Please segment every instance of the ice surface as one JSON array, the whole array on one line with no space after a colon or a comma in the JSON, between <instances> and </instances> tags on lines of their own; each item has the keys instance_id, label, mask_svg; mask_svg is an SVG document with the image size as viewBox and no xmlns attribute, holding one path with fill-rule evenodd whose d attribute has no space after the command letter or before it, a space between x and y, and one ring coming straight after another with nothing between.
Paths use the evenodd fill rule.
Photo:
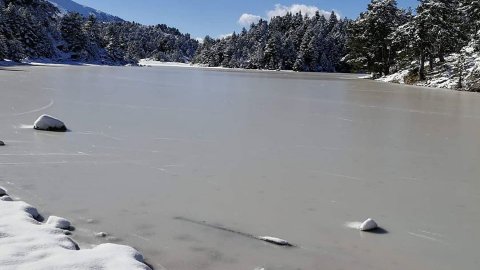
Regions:
<instances>
[{"instance_id":1,"label":"ice surface","mask_svg":"<svg viewBox=\"0 0 480 270\"><path fill-rule=\"evenodd\" d=\"M263 72L252 71L228 72L189 68L63 67L27 67L25 72L0 72L3 92L0 107L1 138L10 146L0 149L0 185L47 211L71 219L78 228L73 235L82 248L106 240L139 247L156 269L190 270L195 268L212 270L265 268L270 269L401 269L448 270L461 265L463 269L478 269L479 218L478 183L480 152L478 145L480 110L480 95L381 83L370 80L345 80L347 75ZM203 221L212 221L257 235L283 236L303 248L286 249L225 232L180 223L171 217L186 216ZM75 124L75 132L61 135L14 128L44 113L61 117L69 127ZM341 226L347 221L364 221L367 217L380 218L392 233L371 235ZM39 114L11 116L44 106L54 99L54 106ZM93 233L104 231L118 238L97 239ZM119 137L121 141L95 135L84 135L79 132ZM79 153L88 155L50 155L50 153ZM432 236L421 231L429 231L443 236ZM458 229L458 220L462 220L462 229ZM444 242L429 240L431 236Z\"/></svg>"}]
</instances>

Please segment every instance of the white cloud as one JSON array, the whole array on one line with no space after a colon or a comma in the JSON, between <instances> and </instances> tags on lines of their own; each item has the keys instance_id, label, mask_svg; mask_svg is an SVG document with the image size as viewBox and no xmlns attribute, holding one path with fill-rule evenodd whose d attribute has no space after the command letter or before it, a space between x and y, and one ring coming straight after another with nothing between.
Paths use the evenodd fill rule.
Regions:
<instances>
[{"instance_id":1,"label":"white cloud","mask_svg":"<svg viewBox=\"0 0 480 270\"><path fill-rule=\"evenodd\" d=\"M198 37L194 39L200 43L203 43L204 42L204 38Z\"/></svg>"},{"instance_id":2,"label":"white cloud","mask_svg":"<svg viewBox=\"0 0 480 270\"><path fill-rule=\"evenodd\" d=\"M253 23L257 23L262 18L261 16L245 13L241 15L238 21L239 24L243 26L249 26Z\"/></svg>"},{"instance_id":3,"label":"white cloud","mask_svg":"<svg viewBox=\"0 0 480 270\"><path fill-rule=\"evenodd\" d=\"M314 17L317 11L328 19L330 17L331 11L327 11L319 8L315 6L310 6L302 4L294 4L287 6L280 4L275 4L274 8L266 12L267 18L266 20L270 20L274 17L280 16L284 16L288 13L294 14L294 15L301 12L303 16ZM246 13L244 13L239 17L238 24L245 26L249 26L253 23L257 23L260 20L265 18L260 16ZM341 17L340 13L337 11L335 11L337 18ZM229 37L231 34L226 35L221 35L220 38Z\"/></svg>"},{"instance_id":4,"label":"white cloud","mask_svg":"<svg viewBox=\"0 0 480 270\"><path fill-rule=\"evenodd\" d=\"M218 36L218 38L223 39L229 37L233 35L233 33L230 33L226 34L222 34Z\"/></svg>"},{"instance_id":5,"label":"white cloud","mask_svg":"<svg viewBox=\"0 0 480 270\"><path fill-rule=\"evenodd\" d=\"M284 16L288 13L296 14L300 12L304 15L306 15L310 17L312 17L316 14L317 10L320 14L321 15L323 15L328 18L330 17L331 12L324 10L317 8L319 7L313 6L309 6L302 4L294 4L290 6L280 5L282 4L276 4L274 8L274 9L267 11L267 15L268 19L270 19L277 16ZM337 16L338 18L338 13Z\"/></svg>"}]
</instances>

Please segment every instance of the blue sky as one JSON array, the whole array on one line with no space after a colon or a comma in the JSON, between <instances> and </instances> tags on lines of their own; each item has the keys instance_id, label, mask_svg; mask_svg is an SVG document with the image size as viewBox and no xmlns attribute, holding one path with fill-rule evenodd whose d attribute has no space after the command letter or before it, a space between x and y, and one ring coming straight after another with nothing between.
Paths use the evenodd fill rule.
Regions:
<instances>
[{"instance_id":1,"label":"blue sky","mask_svg":"<svg viewBox=\"0 0 480 270\"><path fill-rule=\"evenodd\" d=\"M276 4L280 4L276 10L278 12L289 8L294 4L302 4L310 7L314 6L321 10L329 11L334 10L338 11L343 17L356 18L361 11L365 10L370 0L301 0L297 1L279 0L205 0L203 1L195 0L82 0L73 0L79 3L95 8L120 17L130 21L134 21L145 24L154 24L163 23L177 28L184 32L190 33L194 37L203 37L208 34L213 37L218 37L222 35L241 30L242 26L238 21L242 14L251 14L242 18L248 19L244 23L255 17L249 16L252 15L259 16L264 18L268 18L267 12L275 9ZM415 6L418 0L398 0L399 5L403 7Z\"/></svg>"}]
</instances>

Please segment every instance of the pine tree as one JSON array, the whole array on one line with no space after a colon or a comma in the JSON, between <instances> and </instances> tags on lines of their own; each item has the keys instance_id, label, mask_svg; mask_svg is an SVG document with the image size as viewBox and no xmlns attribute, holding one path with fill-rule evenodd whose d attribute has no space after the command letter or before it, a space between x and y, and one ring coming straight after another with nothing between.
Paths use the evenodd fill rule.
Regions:
<instances>
[{"instance_id":1,"label":"pine tree","mask_svg":"<svg viewBox=\"0 0 480 270\"><path fill-rule=\"evenodd\" d=\"M63 38L66 42L66 47L67 51L72 52L71 59L80 59L83 55L87 46L87 37L83 30L83 23L84 25L83 17L78 13L68 13L61 18L60 25L60 31Z\"/></svg>"},{"instance_id":2,"label":"pine tree","mask_svg":"<svg viewBox=\"0 0 480 270\"><path fill-rule=\"evenodd\" d=\"M462 14L463 16L465 27L470 34L474 36L474 38L478 38L478 35L480 31L480 0L461 0L460 2Z\"/></svg>"},{"instance_id":3,"label":"pine tree","mask_svg":"<svg viewBox=\"0 0 480 270\"><path fill-rule=\"evenodd\" d=\"M350 32L349 48L350 52L347 58L349 62L359 67L364 67L368 70L375 73L386 75L390 74L390 68L394 62L396 49L392 47L394 45L392 41L392 34L398 27L404 23L406 16L405 11L398 8L396 0L372 0L368 6L368 10L360 15L360 17L351 25Z\"/></svg>"}]
</instances>

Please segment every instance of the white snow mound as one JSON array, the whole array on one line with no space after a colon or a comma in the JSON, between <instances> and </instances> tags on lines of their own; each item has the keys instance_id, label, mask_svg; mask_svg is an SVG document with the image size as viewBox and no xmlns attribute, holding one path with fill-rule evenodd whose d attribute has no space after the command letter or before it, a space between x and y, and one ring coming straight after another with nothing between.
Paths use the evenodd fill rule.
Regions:
<instances>
[{"instance_id":1,"label":"white snow mound","mask_svg":"<svg viewBox=\"0 0 480 270\"><path fill-rule=\"evenodd\" d=\"M38 215L37 210L24 202L18 201L0 201L0 269L5 270L26 270L30 269L41 270L61 269L66 270L83 270L92 269L115 270L150 270L148 266L143 263L143 256L133 248L114 244L102 244L92 249L78 250L78 246L72 239L65 235L63 230L42 224L33 218L34 214Z\"/></svg>"},{"instance_id":2,"label":"white snow mound","mask_svg":"<svg viewBox=\"0 0 480 270\"><path fill-rule=\"evenodd\" d=\"M71 222L64 218L59 217L55 216L50 216L47 221L46 224L50 225L56 228L61 229L67 230L70 229L71 223Z\"/></svg>"},{"instance_id":3,"label":"white snow mound","mask_svg":"<svg viewBox=\"0 0 480 270\"><path fill-rule=\"evenodd\" d=\"M58 119L55 118L51 116L45 114L41 116L34 122L34 124L33 128L38 130L53 131L65 132L67 129L64 123Z\"/></svg>"}]
</instances>

